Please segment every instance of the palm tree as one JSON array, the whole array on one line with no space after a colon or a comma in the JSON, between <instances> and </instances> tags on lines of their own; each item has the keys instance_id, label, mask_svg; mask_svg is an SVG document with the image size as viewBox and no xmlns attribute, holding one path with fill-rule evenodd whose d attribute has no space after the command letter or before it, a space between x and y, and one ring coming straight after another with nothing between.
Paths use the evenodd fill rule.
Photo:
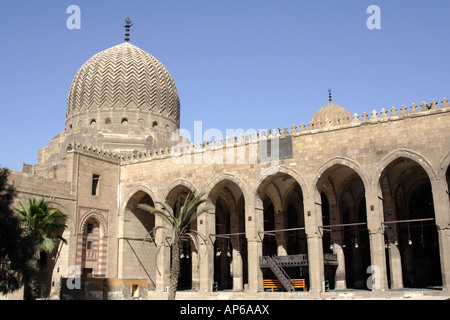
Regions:
<instances>
[{"instance_id":1,"label":"palm tree","mask_svg":"<svg viewBox=\"0 0 450 320\"><path fill-rule=\"evenodd\" d=\"M201 199L204 194L195 197L189 193L183 203L183 194L180 193L175 204L173 209L167 204L163 202L156 202L162 206L161 210L146 204L140 204L139 207L162 218L166 225L161 226L157 226L151 231L153 238L159 229L167 229L171 235L166 238L171 248L171 262L170 277L169 300L175 300L180 272L180 249L183 241L191 240L197 248L198 237L206 242L206 239L195 230L190 230L190 223L203 213L208 212L209 208L205 207L199 208L201 204L205 203L206 199Z\"/></svg>"},{"instance_id":2,"label":"palm tree","mask_svg":"<svg viewBox=\"0 0 450 320\"><path fill-rule=\"evenodd\" d=\"M41 258L41 254L47 255L46 254L55 252L58 247L60 241L66 244L67 242L61 235L63 231L67 226L60 221L67 218L67 216L56 209L51 209L48 204L44 199L38 200L29 198L29 206L27 208L19 201L20 208L15 209L21 214L24 231L24 236L29 239L33 246L35 263L39 266L42 261ZM25 286L25 298L32 298L31 293L29 290L33 291L32 283L33 279L27 279Z\"/></svg>"}]
</instances>

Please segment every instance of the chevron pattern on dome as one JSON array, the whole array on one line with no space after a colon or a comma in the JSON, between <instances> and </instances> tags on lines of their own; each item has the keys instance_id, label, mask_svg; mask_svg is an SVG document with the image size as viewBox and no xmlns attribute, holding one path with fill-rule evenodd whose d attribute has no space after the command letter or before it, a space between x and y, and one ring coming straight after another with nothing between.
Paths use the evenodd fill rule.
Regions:
<instances>
[{"instance_id":1,"label":"chevron pattern on dome","mask_svg":"<svg viewBox=\"0 0 450 320\"><path fill-rule=\"evenodd\" d=\"M74 78L68 95L66 117L67 119L74 114L95 107L122 107L137 108L143 111L151 111L179 122L180 112L180 103L178 93L174 82L170 74L161 62L145 51L131 44L126 42L103 51L90 58L79 70Z\"/></svg>"}]
</instances>

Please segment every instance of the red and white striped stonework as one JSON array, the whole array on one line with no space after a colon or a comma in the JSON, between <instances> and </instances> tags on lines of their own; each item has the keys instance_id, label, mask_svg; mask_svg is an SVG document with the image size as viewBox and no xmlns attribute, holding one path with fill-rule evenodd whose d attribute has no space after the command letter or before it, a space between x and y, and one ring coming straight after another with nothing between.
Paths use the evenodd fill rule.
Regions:
<instances>
[{"instance_id":1,"label":"red and white striped stonework","mask_svg":"<svg viewBox=\"0 0 450 320\"><path fill-rule=\"evenodd\" d=\"M87 276L90 273L90 276L97 277L102 277L106 276L107 260L107 245L106 240L101 233L100 224L96 219L91 217L85 221L81 231L83 232L78 235L77 246L76 265L79 266L82 271L83 276ZM86 271L90 269L93 270L90 272Z\"/></svg>"}]
</instances>

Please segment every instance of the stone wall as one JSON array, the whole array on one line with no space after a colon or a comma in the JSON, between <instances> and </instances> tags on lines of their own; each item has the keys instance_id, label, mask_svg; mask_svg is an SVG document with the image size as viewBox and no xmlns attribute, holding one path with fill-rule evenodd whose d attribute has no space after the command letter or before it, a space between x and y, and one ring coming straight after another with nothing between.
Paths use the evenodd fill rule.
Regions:
<instances>
[{"instance_id":1,"label":"stone wall","mask_svg":"<svg viewBox=\"0 0 450 320\"><path fill-rule=\"evenodd\" d=\"M53 272L53 280L70 274L70 266L82 266L83 246L82 237L87 219L93 218L99 222L101 242L97 275L113 278L144 277L148 279L148 288L163 292L168 282L169 250L162 243L163 237L149 241L143 241L151 227L162 223L157 219L150 221L142 212L136 211L136 205L142 201L154 204L158 201L168 201L170 193L178 188L196 193L204 192L210 206L215 206L218 197L230 198L234 207L229 209L233 216L232 232L244 232L248 254L248 287L252 292L261 291L262 275L258 263L264 237L263 206L264 194L269 194L276 210L284 210L284 195L296 185L300 189L308 251L310 270L310 292L321 292L323 279L322 224L322 215L319 185L324 177L331 173L338 175L341 167L346 174L358 175L363 184L367 206L367 226L369 230L372 263L385 266L384 246L383 207L381 196L380 179L387 167L397 159L402 158L414 161L425 171L432 184L437 227L440 231L441 260L444 287L448 288L450 279L450 266L448 235L449 216L448 186L445 175L450 163L450 106L445 98L439 107L435 100L431 104L422 103L421 108L414 104L409 108L392 108L390 115L385 109L347 119L332 119L324 122L279 129L204 142L197 145L186 143L171 147L120 155L73 141L55 164L24 166L24 173L13 172L10 177L19 192L18 201L26 201L27 197L43 197L69 216L68 229L64 235L70 242L60 250ZM193 272L193 282L199 282L200 291L208 291L213 280L212 260L216 218L214 214L199 217L195 228L209 240L198 248L199 264ZM277 142L282 147L280 158L266 153L267 142L277 152ZM99 176L98 188L94 195L92 188L94 174ZM242 275L235 269L236 282L242 282ZM243 261L238 261L234 268L242 268ZM156 260L157 249L161 253Z\"/></svg>"},{"instance_id":2,"label":"stone wall","mask_svg":"<svg viewBox=\"0 0 450 320\"><path fill-rule=\"evenodd\" d=\"M367 223L370 235L372 263L385 267L383 213L383 207L379 195L379 177L390 163L399 158L411 159L423 167L432 183L445 179L445 171L448 166L450 140L448 135L450 123L450 109L445 98L441 108L434 102L429 105L423 103L420 111L414 103L409 113L404 106L398 114L394 108L389 116L384 108L379 116L374 110L371 117L365 112L360 120L357 114L350 120L340 122L337 127L333 122L317 125L312 123L307 130L303 124L299 131L295 125L291 131L270 130L269 134L251 135L237 137L195 145L191 144L121 157L120 194L120 209L122 213L128 201L137 191L145 191L154 202L165 201L170 191L178 185L183 185L195 193L205 192L209 198L213 188L225 180L235 184L242 193L245 200L245 227L249 253L248 268L250 290L260 290L261 274L257 261L261 253L262 205L257 192L263 182L271 176L281 173L288 177L293 177L300 186L304 197L305 220L311 269L320 270L316 275L311 275L312 290L320 291L323 277L322 239L318 227L322 224L319 193L317 183L323 173L337 166L348 167L360 177L364 185L367 204ZM292 156L261 162L258 147L267 139L274 141L276 137L282 138L292 137ZM440 229L448 230L448 205L435 213ZM207 236L214 231L214 218L205 217L205 223L198 229ZM200 265L200 274L211 272L206 258ZM444 269L448 270L449 258L447 253L441 257ZM448 246L444 230L442 237L444 247ZM442 191L435 189L436 194ZM208 285L203 284L205 291Z\"/></svg>"}]
</instances>

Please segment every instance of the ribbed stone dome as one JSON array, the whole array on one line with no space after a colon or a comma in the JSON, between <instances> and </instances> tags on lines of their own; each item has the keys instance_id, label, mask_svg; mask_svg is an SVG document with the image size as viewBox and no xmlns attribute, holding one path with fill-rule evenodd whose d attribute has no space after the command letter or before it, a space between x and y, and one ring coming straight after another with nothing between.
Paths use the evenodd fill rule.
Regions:
<instances>
[{"instance_id":1,"label":"ribbed stone dome","mask_svg":"<svg viewBox=\"0 0 450 320\"><path fill-rule=\"evenodd\" d=\"M329 103L320 108L314 115L310 123L316 124L320 124L325 125L329 121L335 122L338 120L342 123L351 119L352 119L352 115L344 108L337 104L333 102L329 102Z\"/></svg>"},{"instance_id":2,"label":"ribbed stone dome","mask_svg":"<svg viewBox=\"0 0 450 320\"><path fill-rule=\"evenodd\" d=\"M174 82L170 74L163 64L150 54L132 44L125 42L98 53L88 60L79 70L73 80L67 100L66 125L75 121L70 119L76 116L76 122L87 126L91 120L79 121L83 114L90 114L102 110L114 110L122 112L137 112L154 115L166 119L179 126L180 112L180 103L178 93Z\"/></svg>"}]
</instances>

